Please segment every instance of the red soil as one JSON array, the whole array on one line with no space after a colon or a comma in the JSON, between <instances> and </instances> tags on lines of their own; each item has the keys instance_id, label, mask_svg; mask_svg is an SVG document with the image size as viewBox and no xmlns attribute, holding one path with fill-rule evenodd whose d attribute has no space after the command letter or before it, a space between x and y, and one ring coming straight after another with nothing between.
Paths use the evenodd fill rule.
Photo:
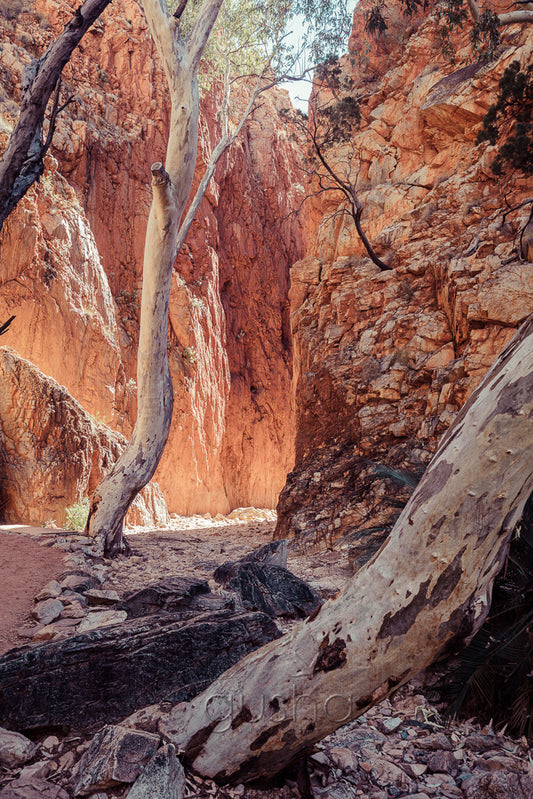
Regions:
<instances>
[{"instance_id":1,"label":"red soil","mask_svg":"<svg viewBox=\"0 0 533 799\"><path fill-rule=\"evenodd\" d=\"M59 576L65 569L63 561L64 555L57 549L40 545L29 537L0 531L0 655L15 646L21 646L25 641L18 636L18 631L21 627L29 626L30 616L34 598L47 582Z\"/></svg>"}]
</instances>

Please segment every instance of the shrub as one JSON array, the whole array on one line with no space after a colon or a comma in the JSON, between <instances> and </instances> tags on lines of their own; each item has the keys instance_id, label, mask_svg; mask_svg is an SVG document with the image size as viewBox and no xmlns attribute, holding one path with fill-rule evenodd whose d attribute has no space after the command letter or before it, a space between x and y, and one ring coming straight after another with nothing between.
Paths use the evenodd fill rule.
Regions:
<instances>
[{"instance_id":1,"label":"shrub","mask_svg":"<svg viewBox=\"0 0 533 799\"><path fill-rule=\"evenodd\" d=\"M78 531L80 532L84 530L87 520L89 512L89 499L86 497L81 500L66 508L65 511L65 516L66 520L65 525L66 529Z\"/></svg>"}]
</instances>

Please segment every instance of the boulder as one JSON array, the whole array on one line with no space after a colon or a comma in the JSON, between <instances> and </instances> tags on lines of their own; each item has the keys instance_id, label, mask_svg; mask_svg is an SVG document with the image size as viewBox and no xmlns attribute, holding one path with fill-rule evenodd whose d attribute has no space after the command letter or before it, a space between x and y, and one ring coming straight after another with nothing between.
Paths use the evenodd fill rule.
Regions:
<instances>
[{"instance_id":1,"label":"boulder","mask_svg":"<svg viewBox=\"0 0 533 799\"><path fill-rule=\"evenodd\" d=\"M103 728L93 739L90 746L80 760L73 776L73 791L75 796L87 796L99 790L104 790L123 783L133 783L157 750L160 743L160 736L150 733L110 725Z\"/></svg>"},{"instance_id":2,"label":"boulder","mask_svg":"<svg viewBox=\"0 0 533 799\"><path fill-rule=\"evenodd\" d=\"M149 615L160 611L173 612L178 608L186 605L189 600L201 594L207 594L210 590L207 581L184 577L173 577L129 594L115 609L126 611L129 619Z\"/></svg>"},{"instance_id":3,"label":"boulder","mask_svg":"<svg viewBox=\"0 0 533 799\"><path fill-rule=\"evenodd\" d=\"M292 618L304 618L314 612L322 603L321 597L305 582L283 567L251 561L247 562L242 560L234 563L227 562L215 571L214 578L227 589L237 593L246 609L259 611L273 617L280 616Z\"/></svg>"},{"instance_id":4,"label":"boulder","mask_svg":"<svg viewBox=\"0 0 533 799\"><path fill-rule=\"evenodd\" d=\"M7 768L17 768L30 760L35 755L37 748L35 744L23 735L13 731L2 728L0 728L0 766Z\"/></svg>"},{"instance_id":5,"label":"boulder","mask_svg":"<svg viewBox=\"0 0 533 799\"><path fill-rule=\"evenodd\" d=\"M184 620L180 613L146 616L31 647L14 650L0 658L0 722L22 730L53 726L83 728L123 718L138 708L161 701L179 702L190 699L210 684L216 677L251 651L282 635L273 620L265 614L219 610L213 613L196 613L195 618Z\"/></svg>"},{"instance_id":6,"label":"boulder","mask_svg":"<svg viewBox=\"0 0 533 799\"><path fill-rule=\"evenodd\" d=\"M184 799L186 786L184 769L175 754L175 747L169 743L157 751L135 783L127 795L126 799Z\"/></svg>"}]
</instances>

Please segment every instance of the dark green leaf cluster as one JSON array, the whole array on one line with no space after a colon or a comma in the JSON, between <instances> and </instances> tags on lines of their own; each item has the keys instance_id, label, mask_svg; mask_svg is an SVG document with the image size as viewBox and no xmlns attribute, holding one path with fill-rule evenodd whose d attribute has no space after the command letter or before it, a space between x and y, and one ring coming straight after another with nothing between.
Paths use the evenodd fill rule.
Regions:
<instances>
[{"instance_id":1,"label":"dark green leaf cluster","mask_svg":"<svg viewBox=\"0 0 533 799\"><path fill-rule=\"evenodd\" d=\"M497 102L490 107L483 121L483 126L477 137L477 144L487 140L494 145L499 140L504 139L491 168L495 174L501 174L507 166L519 170L527 174L533 174L533 124L532 120L533 102L533 65L529 65L523 72L518 61L513 61L505 71L499 83L499 93Z\"/></svg>"},{"instance_id":2,"label":"dark green leaf cluster","mask_svg":"<svg viewBox=\"0 0 533 799\"><path fill-rule=\"evenodd\" d=\"M470 16L465 0L440 0L434 5L438 21L437 36L443 54L453 62L455 51L450 34L456 29L462 29L465 21ZM482 53L488 57L492 57L500 41L497 15L487 8L480 16L479 20L473 27L471 33L472 48L477 54ZM386 0L376 0L365 15L365 31L377 38L383 35L387 31L386 6ZM421 10L427 10L430 5L430 0L401 0L402 8L404 15L409 17Z\"/></svg>"},{"instance_id":3,"label":"dark green leaf cluster","mask_svg":"<svg viewBox=\"0 0 533 799\"><path fill-rule=\"evenodd\" d=\"M384 35L388 27L383 10L386 6L385 0L377 0L365 14L365 31L371 35L378 37ZM430 4L429 0L401 0L402 10L405 16L412 16L420 9L426 10Z\"/></svg>"},{"instance_id":4,"label":"dark green leaf cluster","mask_svg":"<svg viewBox=\"0 0 533 799\"><path fill-rule=\"evenodd\" d=\"M292 12L295 17L299 16L305 21L302 42L311 59L316 62L322 61L328 53L335 53L344 52L346 41L351 31L352 21L349 0L331 0L327 3L322 0L292 0Z\"/></svg>"},{"instance_id":5,"label":"dark green leaf cluster","mask_svg":"<svg viewBox=\"0 0 533 799\"><path fill-rule=\"evenodd\" d=\"M361 122L361 116L358 98L349 95L345 95L332 104L318 111L318 115L321 121L325 123L327 133L321 146L328 147L336 143L348 141L351 139L354 128Z\"/></svg>"},{"instance_id":6,"label":"dark green leaf cluster","mask_svg":"<svg viewBox=\"0 0 533 799\"><path fill-rule=\"evenodd\" d=\"M477 23L473 27L470 34L470 38L473 49L488 58L493 58L500 43L500 36L498 24L498 16L488 8L481 14Z\"/></svg>"},{"instance_id":7,"label":"dark green leaf cluster","mask_svg":"<svg viewBox=\"0 0 533 799\"><path fill-rule=\"evenodd\" d=\"M506 566L495 580L489 617L466 649L459 655L457 669L437 687L449 702L449 714L479 715L485 720L493 719L496 723L508 724L511 734L532 736L533 729L533 497L530 497L510 546Z\"/></svg>"},{"instance_id":8,"label":"dark green leaf cluster","mask_svg":"<svg viewBox=\"0 0 533 799\"><path fill-rule=\"evenodd\" d=\"M403 12L408 16L414 15L417 11L421 9L426 10L429 6L429 0L402 0L402 4Z\"/></svg>"},{"instance_id":9,"label":"dark green leaf cluster","mask_svg":"<svg viewBox=\"0 0 533 799\"><path fill-rule=\"evenodd\" d=\"M438 5L437 10L439 18L443 21L443 23L451 29L456 28L462 28L464 22L468 16L468 12L464 0L441 0Z\"/></svg>"},{"instance_id":10,"label":"dark green leaf cluster","mask_svg":"<svg viewBox=\"0 0 533 799\"><path fill-rule=\"evenodd\" d=\"M378 38L384 35L388 27L382 11L384 4L383 0L382 1L373 5L365 14L365 23L364 30L370 35Z\"/></svg>"}]
</instances>

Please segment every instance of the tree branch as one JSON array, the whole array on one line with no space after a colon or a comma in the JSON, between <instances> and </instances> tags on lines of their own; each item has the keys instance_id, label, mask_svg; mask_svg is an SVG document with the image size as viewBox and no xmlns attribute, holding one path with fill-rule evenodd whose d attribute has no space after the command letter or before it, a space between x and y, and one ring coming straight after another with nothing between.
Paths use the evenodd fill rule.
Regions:
<instances>
[{"instance_id":1,"label":"tree branch","mask_svg":"<svg viewBox=\"0 0 533 799\"><path fill-rule=\"evenodd\" d=\"M498 15L498 25L507 25L519 23L533 24L533 11L524 10L520 10Z\"/></svg>"},{"instance_id":2,"label":"tree branch","mask_svg":"<svg viewBox=\"0 0 533 799\"><path fill-rule=\"evenodd\" d=\"M227 127L227 116L224 121L225 133L212 152L208 165L185 217L179 229L176 246L176 256L180 251L201 202L220 159L226 150L234 143L241 131L243 126L253 110L258 96L263 92L272 87L274 83L263 84L264 77L262 74L256 84L245 109L242 114L238 124L233 133L229 134ZM223 110L226 115L229 101L229 86L227 84L223 104Z\"/></svg>"},{"instance_id":3,"label":"tree branch","mask_svg":"<svg viewBox=\"0 0 533 799\"><path fill-rule=\"evenodd\" d=\"M143 9L157 50L163 66L168 84L172 85L176 70L176 47L178 38L177 34L178 20L171 17L167 10L165 0L142 0Z\"/></svg>"},{"instance_id":4,"label":"tree branch","mask_svg":"<svg viewBox=\"0 0 533 799\"><path fill-rule=\"evenodd\" d=\"M363 207L357 195L354 185L349 181L343 180L332 168L325 157L323 151L323 147L318 139L318 127L315 119L313 122L313 130L308 132L312 144L316 155L320 162L335 184L335 188L338 188L345 196L348 201L349 207L347 211L353 219L358 235L368 255L374 264L376 265L383 271L392 269L393 268L381 260L376 254L361 225L361 219Z\"/></svg>"},{"instance_id":5,"label":"tree branch","mask_svg":"<svg viewBox=\"0 0 533 799\"><path fill-rule=\"evenodd\" d=\"M188 38L188 49L191 61L191 67L197 68L203 53L212 29L214 25L223 2L223 0L204 0L193 26L193 28Z\"/></svg>"},{"instance_id":6,"label":"tree branch","mask_svg":"<svg viewBox=\"0 0 533 799\"><path fill-rule=\"evenodd\" d=\"M476 0L467 0L467 6L473 21L476 25L479 21L480 17L480 13L478 5Z\"/></svg>"},{"instance_id":7,"label":"tree branch","mask_svg":"<svg viewBox=\"0 0 533 799\"><path fill-rule=\"evenodd\" d=\"M26 73L27 85L22 98L19 118L11 135L7 147L0 163L0 231L6 218L33 183L45 170L42 162L43 150L37 150L47 105L61 75L62 71L82 37L112 0L86 0L67 24L61 34L49 47L44 55L34 66L33 74Z\"/></svg>"}]
</instances>

